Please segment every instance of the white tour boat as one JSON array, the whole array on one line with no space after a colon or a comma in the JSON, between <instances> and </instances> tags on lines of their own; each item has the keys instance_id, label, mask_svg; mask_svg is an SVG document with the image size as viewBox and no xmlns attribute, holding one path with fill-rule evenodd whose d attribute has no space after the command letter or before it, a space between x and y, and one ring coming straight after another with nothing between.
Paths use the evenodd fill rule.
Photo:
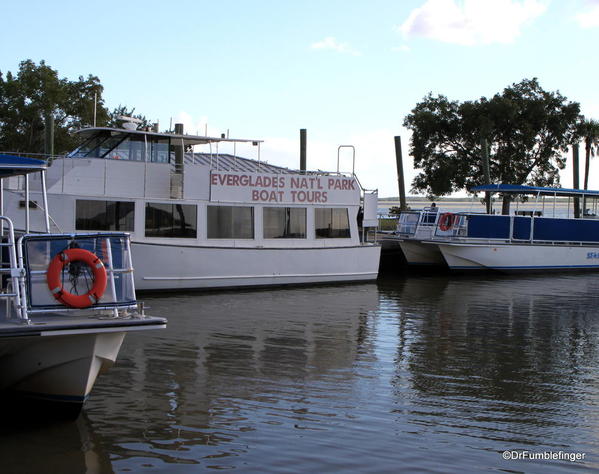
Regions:
<instances>
[{"instance_id":1,"label":"white tour boat","mask_svg":"<svg viewBox=\"0 0 599 474\"><path fill-rule=\"evenodd\" d=\"M89 394L99 373L109 368L114 362L127 332L166 327L165 319L146 317L136 299L128 234L120 232L98 232L59 234L41 233L16 235L12 220L2 214L4 199L0 199L0 298L4 304L0 304L0 396L14 401L26 401L26 411L50 402L53 406L46 414L60 412L78 413ZM42 187L40 202L48 209L43 187L46 164L40 160L0 155L0 191L5 181L31 173L39 174ZM43 212L43 220L47 221L47 213Z\"/></svg>"},{"instance_id":2,"label":"white tour boat","mask_svg":"<svg viewBox=\"0 0 599 474\"><path fill-rule=\"evenodd\" d=\"M55 157L48 169L48 200L53 212L51 226L64 232L97 231L124 231L130 233L137 288L142 290L232 287L374 280L378 275L380 245L364 241L358 222L363 216L363 227L377 226L377 192L364 190L352 170L345 173L338 170L330 173L292 170L266 164L259 159L260 141L186 135L177 127L177 133L158 133L156 129L137 130L130 122L122 128L95 127L81 130L82 145L67 156ZM8 210L24 206L28 212L26 218L14 221L16 228L37 231L43 228L40 181L14 178L6 184ZM258 148L258 160L240 158L234 150L243 144ZM218 153L219 144L234 147L233 154ZM203 145L209 149L203 153L195 152L194 148Z\"/></svg>"},{"instance_id":3,"label":"white tour boat","mask_svg":"<svg viewBox=\"0 0 599 474\"><path fill-rule=\"evenodd\" d=\"M526 195L534 197L534 202L527 211L518 209L510 215L460 213L451 215L451 224L444 235L435 234L422 244L438 248L451 270L469 271L474 270L495 270L505 272L560 270L599 270L599 220L596 215L599 191L499 184L479 186L471 189L475 192L487 192L513 196ZM579 206L586 201L580 216L576 216L572 208L573 203ZM553 198L550 203L546 203L546 197Z\"/></svg>"}]
</instances>

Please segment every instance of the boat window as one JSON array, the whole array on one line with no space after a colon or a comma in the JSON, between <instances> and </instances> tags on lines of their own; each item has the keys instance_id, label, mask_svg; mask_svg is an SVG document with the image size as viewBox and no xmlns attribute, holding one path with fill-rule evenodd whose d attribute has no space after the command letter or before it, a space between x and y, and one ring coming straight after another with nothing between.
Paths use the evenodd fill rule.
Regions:
<instances>
[{"instance_id":1,"label":"boat window","mask_svg":"<svg viewBox=\"0 0 599 474\"><path fill-rule=\"evenodd\" d=\"M274 207L265 207L263 210L263 230L264 238L270 239L273 238L306 238L306 208Z\"/></svg>"},{"instance_id":2,"label":"boat window","mask_svg":"<svg viewBox=\"0 0 599 474\"><path fill-rule=\"evenodd\" d=\"M196 238L197 234L197 205L176 204L146 203L145 226L145 235L148 237L168 237L191 238Z\"/></svg>"},{"instance_id":3,"label":"boat window","mask_svg":"<svg viewBox=\"0 0 599 474\"><path fill-rule=\"evenodd\" d=\"M221 238L236 239L254 239L254 211L253 207L230 206L207 206L207 235L209 239L217 239Z\"/></svg>"},{"instance_id":4,"label":"boat window","mask_svg":"<svg viewBox=\"0 0 599 474\"><path fill-rule=\"evenodd\" d=\"M106 158L122 160L143 161L145 153L145 142L143 136L129 136L117 145L106 155Z\"/></svg>"},{"instance_id":5,"label":"boat window","mask_svg":"<svg viewBox=\"0 0 599 474\"><path fill-rule=\"evenodd\" d=\"M120 133L111 136L99 144L99 146L88 154L87 157L97 157L102 158L111 157L111 151L117 147L126 137L126 134Z\"/></svg>"},{"instance_id":6,"label":"boat window","mask_svg":"<svg viewBox=\"0 0 599 474\"><path fill-rule=\"evenodd\" d=\"M125 201L82 200L76 200L76 219L75 226L76 230L111 231L134 231L134 203Z\"/></svg>"},{"instance_id":7,"label":"boat window","mask_svg":"<svg viewBox=\"0 0 599 474\"><path fill-rule=\"evenodd\" d=\"M82 143L79 147L69 154L69 157L98 157L97 153L98 153L100 145L111 137L108 132L96 134L90 137Z\"/></svg>"},{"instance_id":8,"label":"boat window","mask_svg":"<svg viewBox=\"0 0 599 474\"><path fill-rule=\"evenodd\" d=\"M169 138L153 138L149 141L150 153L150 161L158 163L169 163Z\"/></svg>"},{"instance_id":9,"label":"boat window","mask_svg":"<svg viewBox=\"0 0 599 474\"><path fill-rule=\"evenodd\" d=\"M316 238L350 238L350 232L348 214L347 208L315 208L315 226Z\"/></svg>"}]
</instances>

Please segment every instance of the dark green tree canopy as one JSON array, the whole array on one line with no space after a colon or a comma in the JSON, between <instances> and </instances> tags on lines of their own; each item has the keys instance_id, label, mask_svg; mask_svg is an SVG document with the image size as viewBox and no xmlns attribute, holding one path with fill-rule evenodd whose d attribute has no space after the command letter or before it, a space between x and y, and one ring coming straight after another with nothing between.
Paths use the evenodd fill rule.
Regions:
<instances>
[{"instance_id":1,"label":"dark green tree canopy","mask_svg":"<svg viewBox=\"0 0 599 474\"><path fill-rule=\"evenodd\" d=\"M79 140L73 131L94 124L94 108L96 126L120 126L119 115L133 115L133 110L121 105L110 112L105 106L102 96L103 88L98 77L89 74L85 79L82 75L75 82L58 76L58 72L47 65L43 60L37 65L31 60L21 61L16 77L10 71L4 76L0 70L0 152L44 153L45 130L47 118L50 114L54 120L54 150L56 154L65 153L75 148ZM148 125L148 121L142 115L135 115L143 121L142 125Z\"/></svg>"},{"instance_id":2,"label":"dark green tree canopy","mask_svg":"<svg viewBox=\"0 0 599 474\"><path fill-rule=\"evenodd\" d=\"M482 160L481 139L486 138L489 147L490 175L492 183L526 184L540 186L559 185L559 170L565 167L564 151L575 140L576 126L580 116L579 103L570 102L558 92L547 92L542 89L536 78L514 84L492 98L464 102L452 101L441 95L434 97L431 93L411 111L404 121L404 126L412 131L410 152L414 159L414 167L421 170L412 183L412 191L433 196L445 195L485 183Z\"/></svg>"},{"instance_id":3,"label":"dark green tree canopy","mask_svg":"<svg viewBox=\"0 0 599 474\"><path fill-rule=\"evenodd\" d=\"M73 148L78 140L70 132L81 127L93 124L94 106L94 98L97 97L96 120L98 125L106 124L109 115L102 98L103 88L97 76L90 75L85 79L82 75L75 82L59 77L57 72L42 61L37 65L31 60L21 61L17 76L7 71L5 79L0 71L0 151L39 153L44 152L44 142L46 117L50 115L54 118L54 140L56 152L64 152Z\"/></svg>"}]
</instances>

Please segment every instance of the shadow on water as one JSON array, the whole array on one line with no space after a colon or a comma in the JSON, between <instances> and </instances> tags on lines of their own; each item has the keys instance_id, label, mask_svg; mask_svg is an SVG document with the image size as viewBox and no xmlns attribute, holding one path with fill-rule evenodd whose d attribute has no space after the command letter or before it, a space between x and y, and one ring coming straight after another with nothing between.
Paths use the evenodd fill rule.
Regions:
<instances>
[{"instance_id":1,"label":"shadow on water","mask_svg":"<svg viewBox=\"0 0 599 474\"><path fill-rule=\"evenodd\" d=\"M113 473L109 455L103 448L101 443L95 435L87 416L83 413L75 420L49 420L40 416L37 421L30 417L20 420L14 418L9 422L3 421L0 427L0 457L2 464L2 472L14 474L27 474L39 472L56 473Z\"/></svg>"},{"instance_id":2,"label":"shadow on water","mask_svg":"<svg viewBox=\"0 0 599 474\"><path fill-rule=\"evenodd\" d=\"M98 381L85 413L96 445L109 455L111 469L123 471L149 468L180 472L196 469L237 469L255 472L339 471L384 472L401 468L437 472L441 471L497 469L536 472L598 466L599 428L597 371L599 351L599 275L537 276L455 276L427 274L383 278L376 284L340 285L305 288L145 297L149 313L169 317L167 330L128 335L116 366ZM503 461L500 455L505 450L586 452L585 465L561 461ZM18 454L21 445L9 438L2 448ZM72 442L55 437L61 452ZM70 424L55 429L68 433Z\"/></svg>"}]
</instances>

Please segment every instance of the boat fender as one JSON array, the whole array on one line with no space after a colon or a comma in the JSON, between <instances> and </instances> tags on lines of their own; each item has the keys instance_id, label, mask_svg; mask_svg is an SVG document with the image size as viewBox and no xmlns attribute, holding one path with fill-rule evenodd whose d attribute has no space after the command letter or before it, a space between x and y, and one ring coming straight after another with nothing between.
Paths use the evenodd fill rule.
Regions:
<instances>
[{"instance_id":1,"label":"boat fender","mask_svg":"<svg viewBox=\"0 0 599 474\"><path fill-rule=\"evenodd\" d=\"M445 213L440 216L439 221L439 229L442 231L447 231L452 229L454 224L456 220L456 215L455 215L451 213Z\"/></svg>"},{"instance_id":2,"label":"boat fender","mask_svg":"<svg viewBox=\"0 0 599 474\"><path fill-rule=\"evenodd\" d=\"M47 281L48 287L55 299L66 306L74 308L86 308L98 302L104 293L106 288L107 280L107 274L103 263L95 254L87 250L79 248L71 248L58 253L54 257L48 267L47 274ZM87 293L80 295L74 294L65 290L61 282L61 275L63 269L68 263L79 261L84 263L91 269L93 276L93 286Z\"/></svg>"}]
</instances>

